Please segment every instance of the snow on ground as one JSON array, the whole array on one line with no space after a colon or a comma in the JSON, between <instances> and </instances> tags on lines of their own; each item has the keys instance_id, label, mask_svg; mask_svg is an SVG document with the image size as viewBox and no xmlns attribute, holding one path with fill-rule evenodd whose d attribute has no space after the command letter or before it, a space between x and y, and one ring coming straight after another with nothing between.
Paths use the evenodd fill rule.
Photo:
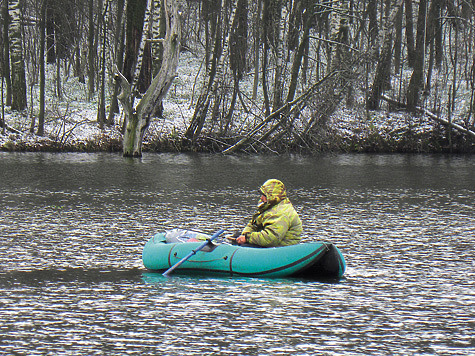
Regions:
<instances>
[{"instance_id":1,"label":"snow on ground","mask_svg":"<svg viewBox=\"0 0 475 356\"><path fill-rule=\"evenodd\" d=\"M78 149L89 150L102 149L113 146L116 150L121 140L120 128L121 116L115 115L116 125L100 130L96 123L97 107L97 96L89 102L85 99L87 95L87 83L80 83L77 78L63 74L61 85L62 99L55 94L55 66L49 66L47 75L46 108L45 137L40 137L30 132L32 117L38 115L38 85L34 86L28 99L30 107L21 113L11 111L9 107L5 107L5 121L9 127L13 128L20 133L7 132L3 135L0 131L0 150L39 150L44 146L50 146L56 149ZM177 75L164 101L163 118L153 120L144 141L144 145L158 138L182 136L192 117L202 83L200 79L204 71L202 60L189 52L183 52L180 56ZM365 109L361 93L352 109L339 107L329 120L329 130L341 140L353 140L377 133L383 139L396 136L406 131L409 126L416 133L429 132L434 129L434 123L426 117L414 118L405 113L389 113L383 110L368 113ZM236 123L237 127L246 127L254 123L259 112L259 103L254 106L250 105L250 112L245 115L242 111L239 116L240 122ZM240 86L247 97L251 97L253 77L251 74ZM462 109L465 105L459 105Z\"/></svg>"}]
</instances>

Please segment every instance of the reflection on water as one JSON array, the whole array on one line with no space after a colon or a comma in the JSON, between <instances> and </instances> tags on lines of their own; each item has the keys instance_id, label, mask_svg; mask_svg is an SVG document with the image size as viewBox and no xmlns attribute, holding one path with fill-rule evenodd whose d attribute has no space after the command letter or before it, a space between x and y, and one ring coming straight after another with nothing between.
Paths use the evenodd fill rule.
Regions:
<instances>
[{"instance_id":1,"label":"reflection on water","mask_svg":"<svg viewBox=\"0 0 475 356\"><path fill-rule=\"evenodd\" d=\"M0 354L94 355L117 354L210 355L215 354L258 355L410 355L414 354L469 355L475 348L473 333L475 325L475 270L474 253L475 159L471 157L384 155L328 155L316 157L289 156L275 157L188 155L173 154L147 155L141 160L127 160L117 155L93 154L0 154ZM141 249L147 239L157 231L176 226L214 231L221 227L233 231L244 224L257 203L256 188L269 177L281 178L288 186L290 195L306 227L304 238L332 240L345 255L348 266L346 277L338 283L324 283L293 279L276 280L195 276L175 276L170 279L144 270L141 261Z\"/></svg>"}]
</instances>

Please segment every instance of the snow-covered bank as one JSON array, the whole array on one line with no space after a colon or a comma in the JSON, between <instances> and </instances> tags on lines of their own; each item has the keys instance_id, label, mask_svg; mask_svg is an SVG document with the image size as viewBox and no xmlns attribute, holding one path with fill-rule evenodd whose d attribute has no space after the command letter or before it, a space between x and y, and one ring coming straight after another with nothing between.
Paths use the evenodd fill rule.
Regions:
<instances>
[{"instance_id":1,"label":"snow-covered bank","mask_svg":"<svg viewBox=\"0 0 475 356\"><path fill-rule=\"evenodd\" d=\"M289 145L282 143L281 147L266 147L257 143L246 151L250 153L282 153L286 152L307 153L332 151L337 152L406 153L439 153L443 152L464 153L475 153L475 144L462 135L456 132L451 132L452 138L447 137L447 130L441 126L437 127L428 121L423 125L418 124L408 128L406 121L403 117L397 117L388 116L383 113L377 113L370 123L355 116L352 120L341 122L336 115L332 120L332 125L324 135L320 136L312 149L302 146ZM69 152L121 152L121 135L119 126L107 127L103 130L99 129L93 120L85 120L75 125L65 127L59 132L49 133L47 137L41 137L28 133L19 133L7 132L0 135L0 151L40 151ZM186 152L190 151L213 152L220 152L235 143L236 139L225 140L208 135L203 135L193 148L183 134L164 120L156 120L151 126L144 140L143 152Z\"/></svg>"},{"instance_id":2,"label":"snow-covered bank","mask_svg":"<svg viewBox=\"0 0 475 356\"><path fill-rule=\"evenodd\" d=\"M305 153L323 151L348 152L458 152L471 153L475 152L475 142L466 136L437 123L425 115L413 117L403 112L391 112L384 110L366 113L361 95L351 109L340 107L330 118L325 128L310 147L281 141L276 147L269 147L255 142L247 152L301 152ZM96 123L97 101L85 101L86 93L86 85L73 78L64 76L62 86L62 98L56 97L54 80L48 80L47 91L45 136L41 137L30 133L32 119L38 112L38 87L34 87L29 102L34 106L20 113L12 111L5 106L5 123L14 131L0 130L0 151L108 151L117 152L121 151L120 116L116 116L116 125L101 130ZM187 51L180 55L178 74L164 102L163 118L154 120L145 136L143 152L179 152L193 150L211 152L220 152L236 142L246 131L235 130L234 136L219 138L205 130L193 149L189 141L184 138L184 133L193 115L193 111L199 85L199 60ZM242 121L234 126L242 128L254 121L259 109L239 116ZM247 83L243 83L243 90L252 91L252 76ZM55 68L50 66L48 76L54 78Z\"/></svg>"}]
</instances>

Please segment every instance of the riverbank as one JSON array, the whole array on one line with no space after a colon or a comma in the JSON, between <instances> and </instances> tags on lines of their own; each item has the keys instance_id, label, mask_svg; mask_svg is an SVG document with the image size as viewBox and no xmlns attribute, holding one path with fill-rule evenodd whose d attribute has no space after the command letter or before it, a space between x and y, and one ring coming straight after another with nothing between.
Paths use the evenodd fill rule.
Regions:
<instances>
[{"instance_id":1,"label":"riverbank","mask_svg":"<svg viewBox=\"0 0 475 356\"><path fill-rule=\"evenodd\" d=\"M367 153L475 153L475 145L459 134L452 134L451 142L448 138L439 136L437 131L418 132L414 130L398 130L391 132L369 129L363 131L357 135L348 134L343 136L336 134L326 134L326 140L318 141L315 147L311 148L293 143L284 143L280 146L266 147L257 143L245 149L244 153L271 153L275 154L288 153L295 153L308 154L322 152ZM122 141L121 136L117 128L110 128L93 136L71 142L64 142L60 139L13 133L0 136L0 150L14 152L122 152ZM193 146L191 141L181 135L173 134L164 135L147 135L143 148L143 152L196 152L217 153L221 152L236 142L236 138L225 139L211 136L200 137Z\"/></svg>"},{"instance_id":2,"label":"riverbank","mask_svg":"<svg viewBox=\"0 0 475 356\"><path fill-rule=\"evenodd\" d=\"M333 116L325 129L316 137L312 147L296 142L282 141L272 146L263 145L256 141L244 151L248 153L301 153L306 154L320 152L392 153L475 153L475 143L468 137L454 130L450 130L424 117L413 119L400 114L392 116L382 112L372 113L372 120L364 119L356 113L341 111ZM95 121L85 117L81 121L67 125L49 124L46 136L42 137L16 129L0 134L0 151L53 152L122 152L122 137L119 124L99 130ZM192 145L191 141L184 137L184 129L180 130L169 120L157 119L151 125L144 139L143 152L198 152L219 153L237 142L242 136L219 137L211 134L203 135ZM345 120L338 119L345 115ZM16 127L21 126L17 122Z\"/></svg>"},{"instance_id":3,"label":"riverbank","mask_svg":"<svg viewBox=\"0 0 475 356\"><path fill-rule=\"evenodd\" d=\"M288 140L282 139L272 144L255 141L244 150L248 153L283 153L287 152L302 153L331 152L412 153L475 153L475 141L470 137L437 122L425 114L415 117L403 112L389 111L386 103L380 111L367 112L364 107L364 93L360 91L355 92L355 101L351 108L339 107L312 138L312 142L298 141L299 134L294 132ZM34 105L23 112L11 111L9 107L4 108L4 118L9 129L0 130L0 151L107 152L122 152L121 117L115 116L116 125L100 129L97 124L97 96L90 101L84 99L87 88L75 78L65 77L62 84L62 94L59 98L55 93L54 80L47 80L45 136L40 136L30 133L33 119L39 111L38 104L39 95L37 85L31 91L30 103ZM261 117L260 104L238 112L230 135L224 137L215 133L219 129L207 123L197 141L192 144L184 135L192 117L198 94L196 90L199 59L189 52L180 54L178 73L164 101L163 118L154 118L144 138L143 152L221 152L241 139L259 121L255 118ZM459 103L460 112L453 113L453 121L463 126L463 109L467 105ZM250 95L253 80L251 75L243 82L242 90ZM48 78L54 78L56 67L48 66Z\"/></svg>"}]
</instances>

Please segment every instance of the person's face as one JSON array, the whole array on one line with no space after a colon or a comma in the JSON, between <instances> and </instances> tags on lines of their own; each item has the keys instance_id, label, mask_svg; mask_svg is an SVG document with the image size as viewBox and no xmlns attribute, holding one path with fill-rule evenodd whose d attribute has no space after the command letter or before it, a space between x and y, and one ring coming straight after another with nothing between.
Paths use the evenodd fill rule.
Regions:
<instances>
[{"instance_id":1,"label":"person's face","mask_svg":"<svg viewBox=\"0 0 475 356\"><path fill-rule=\"evenodd\" d=\"M267 199L265 195L263 193L260 198L260 201L265 203L266 201L267 203Z\"/></svg>"}]
</instances>

